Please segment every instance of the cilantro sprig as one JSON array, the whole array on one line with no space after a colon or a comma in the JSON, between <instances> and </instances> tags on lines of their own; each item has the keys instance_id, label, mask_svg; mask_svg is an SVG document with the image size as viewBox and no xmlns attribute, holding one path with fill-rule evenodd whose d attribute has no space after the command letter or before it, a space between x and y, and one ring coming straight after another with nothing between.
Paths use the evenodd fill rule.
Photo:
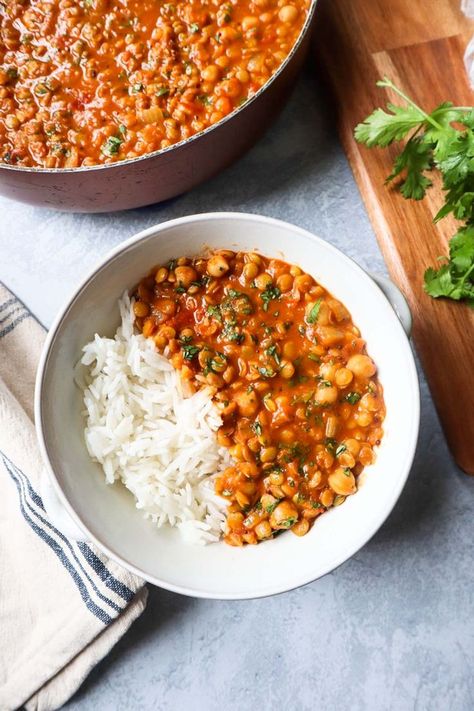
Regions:
<instances>
[{"instance_id":1,"label":"cilantro sprig","mask_svg":"<svg viewBox=\"0 0 474 711\"><path fill-rule=\"evenodd\" d=\"M393 169L386 182L402 177L397 187L406 199L422 200L432 183L429 174L435 168L442 174L445 202L434 218L434 223L451 213L455 218L465 222L449 242L449 258L438 269L428 268L424 276L424 290L434 298L444 297L464 301L474 308L474 107L456 107L450 102L444 102L428 114L386 77L376 85L392 90L407 103L402 107L388 102L387 110L377 109L355 128L355 139L369 147L385 147L396 141L407 139L404 148L395 159Z\"/></svg>"}]
</instances>

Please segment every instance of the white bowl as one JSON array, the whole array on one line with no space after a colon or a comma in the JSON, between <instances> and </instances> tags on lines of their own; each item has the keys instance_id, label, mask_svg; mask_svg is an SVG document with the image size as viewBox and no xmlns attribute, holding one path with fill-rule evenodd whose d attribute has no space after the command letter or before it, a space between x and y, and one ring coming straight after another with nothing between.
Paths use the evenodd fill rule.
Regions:
<instances>
[{"instance_id":1,"label":"white bowl","mask_svg":"<svg viewBox=\"0 0 474 711\"><path fill-rule=\"evenodd\" d=\"M55 321L49 333L39 367L35 399L37 431L46 464L55 489L68 512L88 538L113 559L154 584L183 594L212 598L252 598L283 592L319 578L350 558L372 537L393 509L408 476L415 451L419 425L419 385L410 343L397 315L379 286L357 264L327 243L304 230L277 220L249 214L213 213L180 218L150 228L129 239L113 251L87 276ZM152 266L180 255L196 255L204 246L258 251L300 265L347 306L368 345L368 351L378 365L386 403L385 433L374 465L366 468L360 490L343 504L321 517L302 539L289 533L263 544L235 549L221 542L200 548L183 543L178 532L169 528L155 529L135 507L132 495L121 486L106 486L101 468L90 460L84 443L81 393L74 383L73 370L84 344L96 334L113 335L119 323L117 300L126 288L132 288ZM398 297L398 311L406 313L406 304Z\"/></svg>"}]
</instances>

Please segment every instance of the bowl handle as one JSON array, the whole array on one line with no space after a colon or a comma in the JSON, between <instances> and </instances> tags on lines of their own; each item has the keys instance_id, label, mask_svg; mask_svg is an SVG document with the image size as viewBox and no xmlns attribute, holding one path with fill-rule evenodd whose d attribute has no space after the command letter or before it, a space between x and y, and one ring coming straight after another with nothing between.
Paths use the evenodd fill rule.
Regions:
<instances>
[{"instance_id":1,"label":"bowl handle","mask_svg":"<svg viewBox=\"0 0 474 711\"><path fill-rule=\"evenodd\" d=\"M40 490L41 498L50 522L63 534L70 540L84 542L88 541L88 538L71 517L59 498L46 472L43 470L41 474L40 485Z\"/></svg>"},{"instance_id":2,"label":"bowl handle","mask_svg":"<svg viewBox=\"0 0 474 711\"><path fill-rule=\"evenodd\" d=\"M408 337L410 337L412 329L412 315L406 299L398 287L388 278L372 272L368 272L369 275L382 291L393 308L399 319Z\"/></svg>"}]
</instances>

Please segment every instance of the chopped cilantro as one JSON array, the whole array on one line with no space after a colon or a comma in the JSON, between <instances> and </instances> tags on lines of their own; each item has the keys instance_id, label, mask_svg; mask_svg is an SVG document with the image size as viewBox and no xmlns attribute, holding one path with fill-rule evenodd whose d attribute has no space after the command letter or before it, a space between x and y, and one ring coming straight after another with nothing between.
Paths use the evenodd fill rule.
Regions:
<instances>
[{"instance_id":1,"label":"chopped cilantro","mask_svg":"<svg viewBox=\"0 0 474 711\"><path fill-rule=\"evenodd\" d=\"M356 404L359 400L360 400L361 396L358 392L352 392L348 393L345 397L345 400L351 404L352 405Z\"/></svg>"},{"instance_id":2,"label":"chopped cilantro","mask_svg":"<svg viewBox=\"0 0 474 711\"><path fill-rule=\"evenodd\" d=\"M220 307L217 305L209 305L207 308L207 314L211 316L221 323L222 323L222 316L220 311Z\"/></svg>"},{"instance_id":3,"label":"chopped cilantro","mask_svg":"<svg viewBox=\"0 0 474 711\"><path fill-rule=\"evenodd\" d=\"M123 138L118 136L110 136L107 140L102 147L102 151L106 156L112 157L118 154L121 145L123 141Z\"/></svg>"},{"instance_id":4,"label":"chopped cilantro","mask_svg":"<svg viewBox=\"0 0 474 711\"><path fill-rule=\"evenodd\" d=\"M319 313L321 305L321 299L320 299L316 301L311 309L307 318L308 323L313 324L318 320Z\"/></svg>"},{"instance_id":5,"label":"chopped cilantro","mask_svg":"<svg viewBox=\"0 0 474 711\"><path fill-rule=\"evenodd\" d=\"M281 290L276 286L271 283L266 286L264 291L260 295L261 300L262 298L263 304L263 310L268 312L269 304L270 300L277 300L281 295Z\"/></svg>"},{"instance_id":6,"label":"chopped cilantro","mask_svg":"<svg viewBox=\"0 0 474 711\"><path fill-rule=\"evenodd\" d=\"M195 346L187 344L182 344L183 358L186 360L192 360L197 353L201 350L198 346Z\"/></svg>"}]
</instances>

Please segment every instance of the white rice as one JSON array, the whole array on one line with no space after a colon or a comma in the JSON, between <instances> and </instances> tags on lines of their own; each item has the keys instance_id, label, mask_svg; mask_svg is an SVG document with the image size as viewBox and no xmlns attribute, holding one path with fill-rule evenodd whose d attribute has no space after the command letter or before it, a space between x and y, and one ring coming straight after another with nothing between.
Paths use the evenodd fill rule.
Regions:
<instances>
[{"instance_id":1,"label":"white rice","mask_svg":"<svg viewBox=\"0 0 474 711\"><path fill-rule=\"evenodd\" d=\"M158 353L152 340L134 332L132 305L125 293L119 303L122 322L113 339L97 336L84 347L78 376L83 388L86 420L85 439L90 456L101 464L108 484L120 481L133 493L138 508L159 527L169 524L178 528L187 542L202 544L217 541L222 533L225 517L226 502L214 493L214 476L231 463L227 450L217 445L216 432L222 422L208 390L202 390L189 397L184 397L180 377L167 359Z\"/></svg>"}]
</instances>

